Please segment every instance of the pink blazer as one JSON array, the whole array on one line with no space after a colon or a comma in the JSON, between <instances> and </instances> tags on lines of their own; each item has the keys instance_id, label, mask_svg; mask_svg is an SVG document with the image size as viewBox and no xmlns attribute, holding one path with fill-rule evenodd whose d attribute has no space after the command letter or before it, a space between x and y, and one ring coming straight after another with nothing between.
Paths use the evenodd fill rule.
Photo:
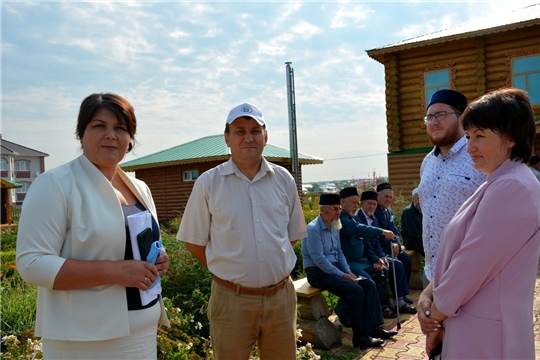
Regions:
<instances>
[{"instance_id":1,"label":"pink blazer","mask_svg":"<svg viewBox=\"0 0 540 360\"><path fill-rule=\"evenodd\" d=\"M540 184L525 164L508 160L488 176L487 180L460 208L444 231L434 278L434 300L439 310L449 317L444 322L443 359L535 359L533 324L533 300L540 249Z\"/></svg>"}]
</instances>

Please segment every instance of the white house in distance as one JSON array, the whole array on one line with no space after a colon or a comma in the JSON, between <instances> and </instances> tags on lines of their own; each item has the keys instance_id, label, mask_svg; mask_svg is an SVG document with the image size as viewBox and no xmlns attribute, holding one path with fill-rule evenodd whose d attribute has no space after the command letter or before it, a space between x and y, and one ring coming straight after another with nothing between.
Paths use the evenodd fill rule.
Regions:
<instances>
[{"instance_id":1,"label":"white house in distance","mask_svg":"<svg viewBox=\"0 0 540 360\"><path fill-rule=\"evenodd\" d=\"M6 213L5 208L8 206L21 205L31 184L39 174L45 171L45 165L44 158L50 155L3 139L0 133L0 176L2 179L2 189L5 184L17 184L12 188L2 192L2 214Z\"/></svg>"}]
</instances>

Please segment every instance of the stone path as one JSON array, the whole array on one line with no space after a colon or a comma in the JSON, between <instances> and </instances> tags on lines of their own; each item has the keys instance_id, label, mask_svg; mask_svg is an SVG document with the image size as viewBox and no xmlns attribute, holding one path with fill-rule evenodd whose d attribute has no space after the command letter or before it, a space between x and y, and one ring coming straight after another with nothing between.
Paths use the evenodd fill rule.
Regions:
<instances>
[{"instance_id":1,"label":"stone path","mask_svg":"<svg viewBox=\"0 0 540 360\"><path fill-rule=\"evenodd\" d=\"M340 329L342 336L342 345L326 351L326 353L334 355L348 355L359 354L352 360L383 359L402 359L406 360L421 359L427 359L425 351L425 337L421 332L419 323L416 315L401 315L401 328L393 340L388 340L379 348L366 349L363 352L352 347L352 333L350 328L343 327L335 315L331 316L330 319ZM535 338L536 358L540 360L540 263L539 265L536 284L534 307L534 328ZM397 330L397 323L396 319L386 319L384 326L387 330ZM421 290L412 290L412 294L408 296L415 302L413 306L416 306L416 302ZM318 349L316 353L321 353Z\"/></svg>"}]
</instances>

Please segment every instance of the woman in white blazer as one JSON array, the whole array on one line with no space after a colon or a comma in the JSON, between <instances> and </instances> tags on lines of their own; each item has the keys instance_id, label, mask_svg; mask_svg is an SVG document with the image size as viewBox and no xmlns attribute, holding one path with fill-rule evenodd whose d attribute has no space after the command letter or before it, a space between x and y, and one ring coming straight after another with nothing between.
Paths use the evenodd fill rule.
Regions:
<instances>
[{"instance_id":1,"label":"woman in white blazer","mask_svg":"<svg viewBox=\"0 0 540 360\"><path fill-rule=\"evenodd\" d=\"M26 281L38 286L38 295L35 334L42 337L44 358L54 359L86 359L90 358L109 359L155 359L157 355L156 336L158 323L169 325L161 297L157 297L146 306L142 306L139 291L148 289L156 277L166 274L169 264L168 255L163 251L154 265L145 261L134 260L126 220L127 215L147 210L152 214L154 241L160 238L155 207L150 191L145 183L125 174L118 166L124 155L132 149L136 130L136 117L130 103L114 93L91 94L82 101L78 118L76 132L84 153L72 161L42 174L34 181L25 199L20 219L17 242L17 264L20 275Z\"/></svg>"}]
</instances>

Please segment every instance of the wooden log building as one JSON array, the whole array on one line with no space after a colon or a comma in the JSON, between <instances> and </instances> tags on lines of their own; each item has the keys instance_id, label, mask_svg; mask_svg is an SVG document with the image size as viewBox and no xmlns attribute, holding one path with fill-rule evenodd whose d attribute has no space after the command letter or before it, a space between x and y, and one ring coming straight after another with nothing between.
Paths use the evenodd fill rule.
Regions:
<instances>
[{"instance_id":1,"label":"wooden log building","mask_svg":"<svg viewBox=\"0 0 540 360\"><path fill-rule=\"evenodd\" d=\"M205 137L152 154L119 164L124 171L135 172L135 177L147 183L151 191L156 207L159 219L163 220L182 216L195 181L200 174L230 159L229 149L225 143L223 134ZM267 143L262 154L269 161L287 168L290 172L292 169L290 151ZM323 159L304 154L298 153L301 180L301 166L311 164L323 164ZM301 181L298 187L301 194Z\"/></svg>"},{"instance_id":2,"label":"wooden log building","mask_svg":"<svg viewBox=\"0 0 540 360\"><path fill-rule=\"evenodd\" d=\"M21 188L23 185L17 182L8 180L9 179L0 178L1 198L1 219L0 224L13 224L13 221L11 211L11 201L9 200L11 197L11 193L12 189Z\"/></svg>"},{"instance_id":3,"label":"wooden log building","mask_svg":"<svg viewBox=\"0 0 540 360\"><path fill-rule=\"evenodd\" d=\"M402 190L407 195L419 182L419 171L422 160L433 147L429 142L423 122L427 104L432 94L437 90L447 88L459 91L472 101L489 92L503 87L516 87L527 91L533 104L537 130L534 153L540 154L540 3L516 10L501 17L490 17L484 22L465 23L448 29L367 51L368 55L384 65L385 71L386 101L386 116L389 152L387 156L389 177L389 181L395 189Z\"/></svg>"}]
</instances>

